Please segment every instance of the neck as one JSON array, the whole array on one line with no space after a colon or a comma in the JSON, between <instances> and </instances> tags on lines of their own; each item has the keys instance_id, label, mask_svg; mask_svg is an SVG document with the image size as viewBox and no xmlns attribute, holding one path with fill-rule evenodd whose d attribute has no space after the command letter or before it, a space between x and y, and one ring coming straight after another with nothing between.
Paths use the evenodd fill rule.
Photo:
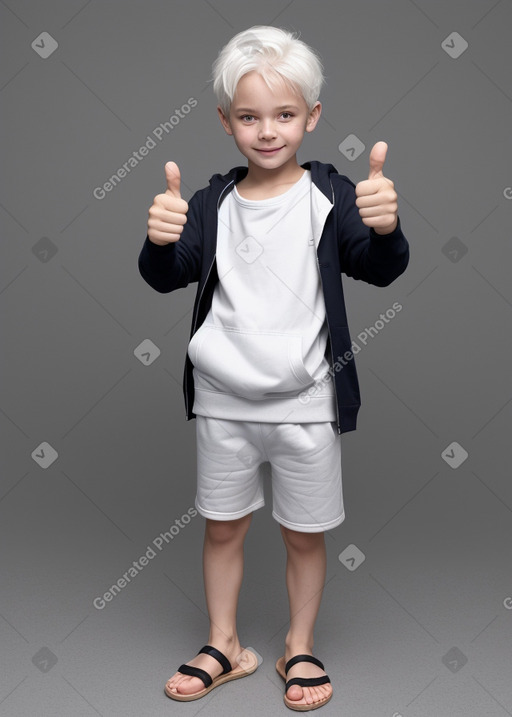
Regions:
<instances>
[{"instance_id":1,"label":"neck","mask_svg":"<svg viewBox=\"0 0 512 717\"><path fill-rule=\"evenodd\" d=\"M303 172L303 168L298 164L295 156L285 164L279 167L266 169L254 164L252 161L248 160L248 172L244 180L246 185L255 186L269 186L277 184L293 183L299 179Z\"/></svg>"}]
</instances>

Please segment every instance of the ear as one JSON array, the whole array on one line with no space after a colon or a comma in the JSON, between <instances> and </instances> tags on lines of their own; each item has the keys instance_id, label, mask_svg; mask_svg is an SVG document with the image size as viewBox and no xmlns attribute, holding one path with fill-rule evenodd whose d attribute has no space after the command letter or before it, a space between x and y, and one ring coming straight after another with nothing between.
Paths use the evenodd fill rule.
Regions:
<instances>
[{"instance_id":1,"label":"ear","mask_svg":"<svg viewBox=\"0 0 512 717\"><path fill-rule=\"evenodd\" d=\"M225 116L220 106L217 106L217 109L221 123L223 126L228 135L232 135L233 133L230 124L229 119L225 117Z\"/></svg>"},{"instance_id":2,"label":"ear","mask_svg":"<svg viewBox=\"0 0 512 717\"><path fill-rule=\"evenodd\" d=\"M317 101L308 116L305 130L308 132L312 132L315 128L317 124L321 114L322 107L321 102Z\"/></svg>"}]
</instances>

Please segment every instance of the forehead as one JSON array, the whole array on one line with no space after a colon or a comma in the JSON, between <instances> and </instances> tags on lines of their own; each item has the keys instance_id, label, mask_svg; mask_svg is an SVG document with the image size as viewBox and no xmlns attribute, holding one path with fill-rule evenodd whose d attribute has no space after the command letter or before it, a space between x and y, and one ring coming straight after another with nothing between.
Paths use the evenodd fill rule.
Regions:
<instances>
[{"instance_id":1,"label":"forehead","mask_svg":"<svg viewBox=\"0 0 512 717\"><path fill-rule=\"evenodd\" d=\"M300 92L294 92L285 82L282 78L278 76L275 89L269 88L261 75L254 70L242 76L237 85L232 104L233 108L254 108L257 106L263 106L275 109L281 109L285 106L293 105L299 108L305 106L305 102Z\"/></svg>"}]
</instances>

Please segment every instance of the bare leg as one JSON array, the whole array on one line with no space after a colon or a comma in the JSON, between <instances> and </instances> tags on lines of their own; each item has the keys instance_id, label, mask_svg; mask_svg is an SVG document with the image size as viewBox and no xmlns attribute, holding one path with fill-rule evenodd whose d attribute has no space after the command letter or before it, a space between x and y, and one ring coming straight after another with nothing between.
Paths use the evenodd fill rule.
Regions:
<instances>
[{"instance_id":1,"label":"bare leg","mask_svg":"<svg viewBox=\"0 0 512 717\"><path fill-rule=\"evenodd\" d=\"M235 669L237 665L236 659L242 651L237 633L236 621L239 592L242 584L244 559L244 542L252 517L252 512L243 518L227 521L221 521L206 519L203 552L203 570L206 600L210 623L210 629L207 643L224 653ZM184 694L196 692L204 688L204 683L198 678L176 672L168 682L169 686L175 688L177 692ZM186 663L205 670L214 678L222 673L222 667L216 659L206 654L201 654Z\"/></svg>"},{"instance_id":2,"label":"bare leg","mask_svg":"<svg viewBox=\"0 0 512 717\"><path fill-rule=\"evenodd\" d=\"M285 640L285 662L297 654L313 654L314 639L313 635L315 622L320 606L326 574L326 554L324 532L307 533L291 530L281 525L280 527L287 550L286 581L288 591L290 611L290 627ZM292 685L287 692L287 698L301 704L310 704L329 696L332 692L331 683L312 687L302 687L298 685ZM287 675L287 680L296 677L318 677L327 674L313 663L303 662L292 667Z\"/></svg>"}]
</instances>

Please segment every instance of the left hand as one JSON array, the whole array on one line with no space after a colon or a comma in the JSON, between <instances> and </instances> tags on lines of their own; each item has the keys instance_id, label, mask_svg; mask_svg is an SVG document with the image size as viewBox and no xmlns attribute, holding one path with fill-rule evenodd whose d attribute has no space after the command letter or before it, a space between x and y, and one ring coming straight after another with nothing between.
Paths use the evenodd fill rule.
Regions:
<instances>
[{"instance_id":1,"label":"left hand","mask_svg":"<svg viewBox=\"0 0 512 717\"><path fill-rule=\"evenodd\" d=\"M355 190L357 198L356 203L364 224L369 227L373 227L376 233L384 235L392 232L397 227L397 194L394 188L394 183L383 175L383 167L388 147L387 142L379 141L372 148L369 158L370 168L368 180L364 180L357 183Z\"/></svg>"}]
</instances>

